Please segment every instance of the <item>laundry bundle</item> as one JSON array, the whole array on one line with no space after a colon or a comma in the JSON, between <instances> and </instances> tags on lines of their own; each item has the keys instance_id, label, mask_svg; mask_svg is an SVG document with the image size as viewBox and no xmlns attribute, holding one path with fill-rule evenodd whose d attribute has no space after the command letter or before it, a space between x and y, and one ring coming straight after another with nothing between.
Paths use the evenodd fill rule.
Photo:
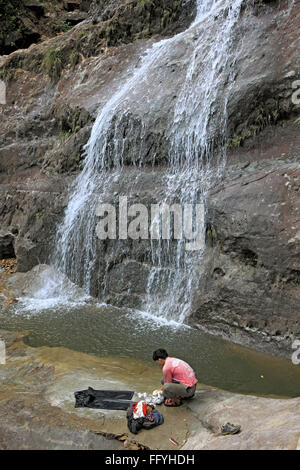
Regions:
<instances>
[{"instance_id":1,"label":"laundry bundle","mask_svg":"<svg viewBox=\"0 0 300 470\"><path fill-rule=\"evenodd\" d=\"M163 403L165 398L163 394L162 390L154 390L152 394L153 398L153 403L159 405Z\"/></svg>"},{"instance_id":2,"label":"laundry bundle","mask_svg":"<svg viewBox=\"0 0 300 470\"><path fill-rule=\"evenodd\" d=\"M162 414L152 405L147 404L145 401L141 401L131 404L127 411L127 422L128 428L133 434L137 434L141 429L151 429L155 427L164 423L164 419Z\"/></svg>"},{"instance_id":3,"label":"laundry bundle","mask_svg":"<svg viewBox=\"0 0 300 470\"><path fill-rule=\"evenodd\" d=\"M88 387L88 389L80 391L74 393L75 397L75 407L86 407L91 408L111 410L127 410L132 403L131 399L135 393L133 391L99 390L95 390L91 387Z\"/></svg>"},{"instance_id":4,"label":"laundry bundle","mask_svg":"<svg viewBox=\"0 0 300 470\"><path fill-rule=\"evenodd\" d=\"M155 390L151 393L153 394L148 395L147 393L137 393L138 398L139 398L148 404L153 405L159 405L163 403L164 402L164 398L163 394L161 390Z\"/></svg>"}]
</instances>

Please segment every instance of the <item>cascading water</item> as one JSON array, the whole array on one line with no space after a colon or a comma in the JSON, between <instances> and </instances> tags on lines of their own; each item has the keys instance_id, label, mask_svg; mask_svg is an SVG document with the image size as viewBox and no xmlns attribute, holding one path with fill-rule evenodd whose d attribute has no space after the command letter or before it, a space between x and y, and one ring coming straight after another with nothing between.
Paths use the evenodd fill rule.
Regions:
<instances>
[{"instance_id":1,"label":"cascading water","mask_svg":"<svg viewBox=\"0 0 300 470\"><path fill-rule=\"evenodd\" d=\"M173 121L169 131L171 144L169 155L170 167L168 177L168 188L166 200L172 200L176 194L182 206L186 201L195 204L200 202L205 203L205 196L212 184L221 176L226 160L227 103L234 72L234 55L231 47L233 43L235 27L240 13L241 1L235 1L226 9L218 10L224 2L212 2L199 2L197 18L186 34L193 33L195 44L186 73L186 77L176 102ZM164 317L176 319L179 323L183 322L190 310L193 290L200 275L198 267L201 253L193 253L185 251L185 244L178 242L176 249L176 256L172 263L170 259L171 251L168 244L160 244L156 251L148 287L148 311ZM164 270L161 261L162 251L166 251L169 256L168 264L173 266L173 270ZM213 38L211 33L216 14L221 25ZM161 283L166 286L165 292L160 292ZM201 27L205 17L206 30Z\"/></svg>"},{"instance_id":2,"label":"cascading water","mask_svg":"<svg viewBox=\"0 0 300 470\"><path fill-rule=\"evenodd\" d=\"M155 100L155 96L146 96L150 89L151 72L162 69L168 58L178 50L185 49L185 70L181 77L174 106L167 123L166 136L169 142L168 163L165 178L166 193L163 202L169 203L190 204L204 203L206 194L211 185L220 175L226 159L226 108L234 70L234 34L243 0L226 1L222 0L197 0L197 18L187 30L173 37L154 44L141 60L141 64L99 112L86 147L83 169L70 188L68 204L63 222L58 229L52 263L56 269L75 283L83 286L86 293L90 294L92 277L97 265L96 208L100 201L99 194L104 194L115 180L122 178L123 168L130 163L138 167L146 166L142 152L130 154L122 130L123 121L134 106L146 107L149 102ZM144 310L151 315L182 322L189 311L194 283L198 276L199 252L188 252L182 239L173 244L166 240L151 241L152 265L150 272ZM53 285L53 281L43 286L42 296L56 297L62 287L62 281ZM147 134L149 119L141 115L141 132L139 138L141 142Z\"/></svg>"}]
</instances>

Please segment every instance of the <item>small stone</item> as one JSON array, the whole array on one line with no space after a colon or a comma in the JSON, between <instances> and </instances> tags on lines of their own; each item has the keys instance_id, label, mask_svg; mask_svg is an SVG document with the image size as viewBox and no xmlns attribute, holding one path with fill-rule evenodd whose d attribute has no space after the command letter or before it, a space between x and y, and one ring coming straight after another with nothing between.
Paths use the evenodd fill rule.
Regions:
<instances>
[{"instance_id":1,"label":"small stone","mask_svg":"<svg viewBox=\"0 0 300 470\"><path fill-rule=\"evenodd\" d=\"M283 77L286 78L291 78L296 76L296 72L294 70L289 72Z\"/></svg>"}]
</instances>

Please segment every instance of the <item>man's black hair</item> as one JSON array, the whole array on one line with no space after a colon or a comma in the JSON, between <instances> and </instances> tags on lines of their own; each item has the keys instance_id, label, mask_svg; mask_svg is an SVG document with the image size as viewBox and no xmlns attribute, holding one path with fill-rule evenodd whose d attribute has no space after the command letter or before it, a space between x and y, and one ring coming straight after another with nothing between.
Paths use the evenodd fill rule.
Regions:
<instances>
[{"instance_id":1,"label":"man's black hair","mask_svg":"<svg viewBox=\"0 0 300 470\"><path fill-rule=\"evenodd\" d=\"M159 359L166 359L168 356L168 354L166 350L164 349L159 349L153 352L153 360L156 361Z\"/></svg>"}]
</instances>

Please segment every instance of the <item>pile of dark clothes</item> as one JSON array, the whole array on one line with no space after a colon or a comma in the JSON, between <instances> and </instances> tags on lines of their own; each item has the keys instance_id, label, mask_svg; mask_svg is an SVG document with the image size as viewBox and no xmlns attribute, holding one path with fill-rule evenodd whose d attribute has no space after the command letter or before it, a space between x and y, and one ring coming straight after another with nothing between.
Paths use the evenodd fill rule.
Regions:
<instances>
[{"instance_id":1,"label":"pile of dark clothes","mask_svg":"<svg viewBox=\"0 0 300 470\"><path fill-rule=\"evenodd\" d=\"M103 409L110 410L127 410L130 405L132 404L131 400L134 394L134 391L121 391L99 390L95 390L89 386L88 389L80 391L74 393L75 397L75 407L83 407Z\"/></svg>"},{"instance_id":2,"label":"pile of dark clothes","mask_svg":"<svg viewBox=\"0 0 300 470\"><path fill-rule=\"evenodd\" d=\"M128 428L133 434L137 434L141 429L151 429L155 427L164 423L164 419L163 416L153 405L149 405L142 401L135 403L131 404L127 411L127 422Z\"/></svg>"},{"instance_id":3,"label":"pile of dark clothes","mask_svg":"<svg viewBox=\"0 0 300 470\"><path fill-rule=\"evenodd\" d=\"M75 408L84 407L111 410L127 410L127 424L129 429L133 434L137 434L142 429L151 429L164 423L163 415L152 405L150 405L143 401L133 403L131 400L135 392L131 391L123 391L95 390L89 386L88 389L80 391L74 393L75 397Z\"/></svg>"}]
</instances>

